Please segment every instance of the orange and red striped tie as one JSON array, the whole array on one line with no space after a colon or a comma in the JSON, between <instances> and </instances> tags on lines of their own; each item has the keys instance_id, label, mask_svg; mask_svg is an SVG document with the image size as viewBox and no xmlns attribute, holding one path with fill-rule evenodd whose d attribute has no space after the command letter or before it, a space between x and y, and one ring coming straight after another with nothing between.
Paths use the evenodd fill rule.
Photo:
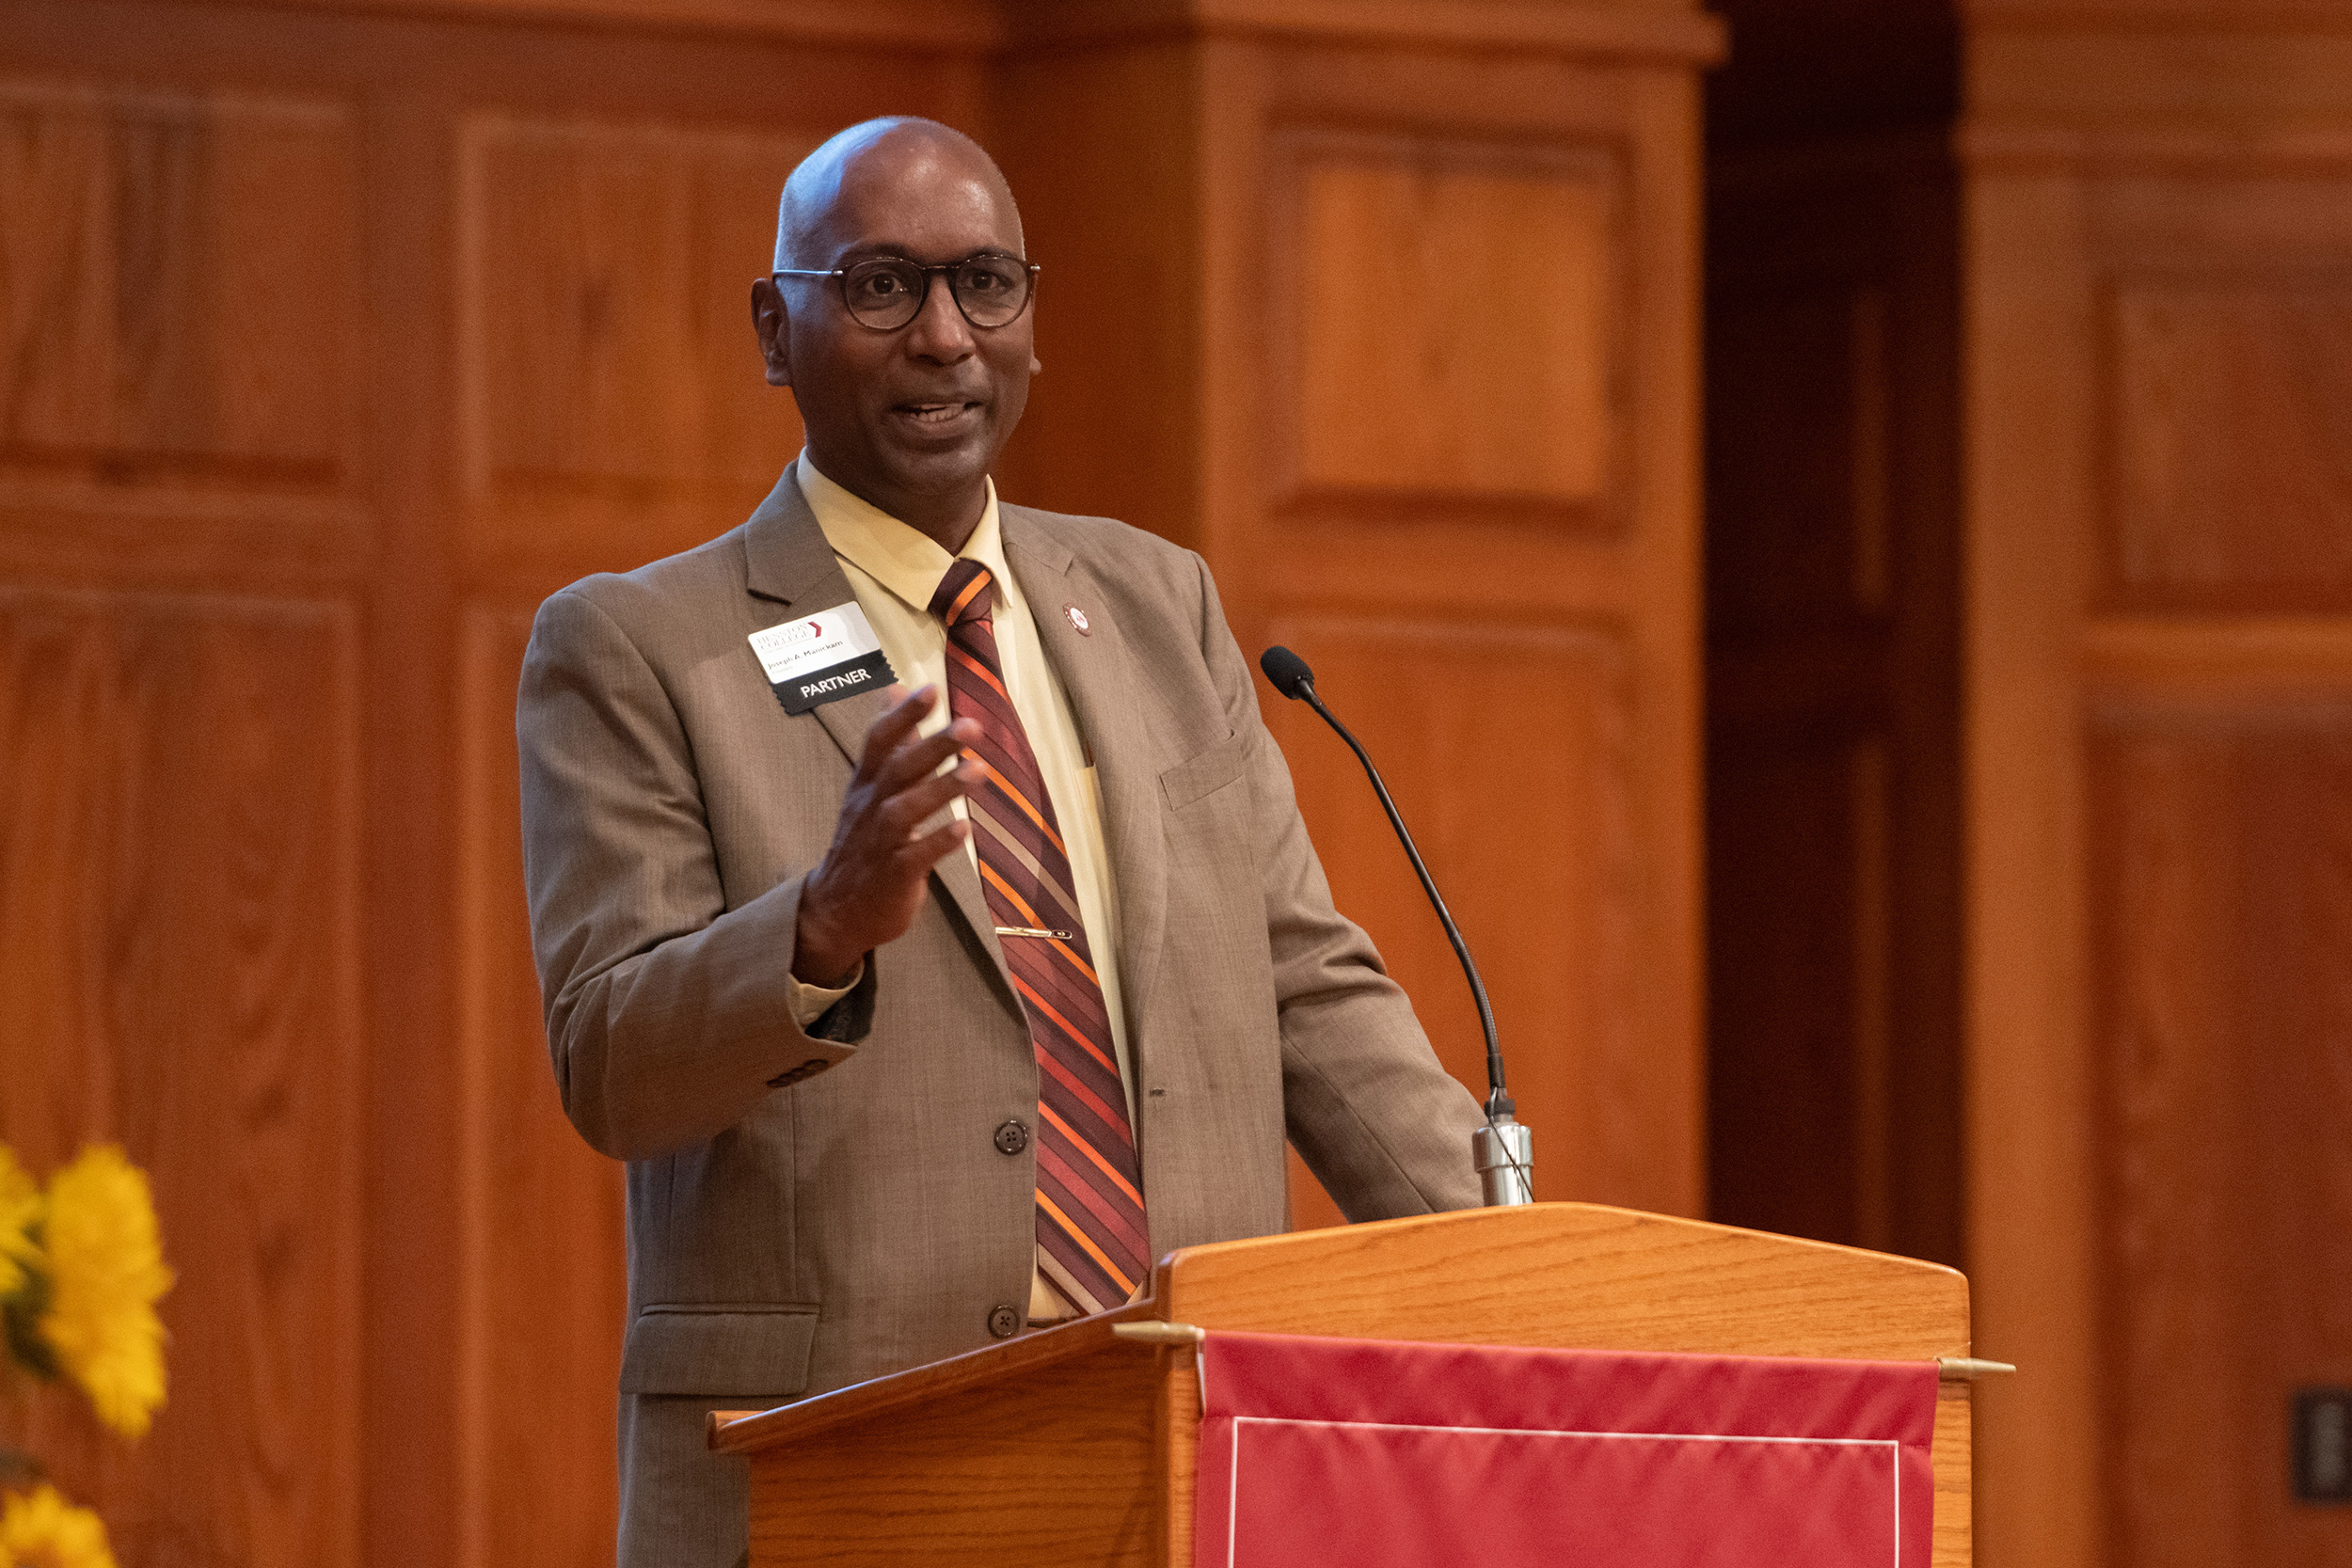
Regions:
<instances>
[{"instance_id":1,"label":"orange and red striped tie","mask_svg":"<svg viewBox=\"0 0 2352 1568\"><path fill-rule=\"evenodd\" d=\"M1145 1277L1151 1257L1136 1146L1103 995L1077 904L1073 877L1050 799L1004 681L991 617L995 593L991 572L978 562L959 559L950 566L929 607L947 626L946 672L951 715L977 721L983 731L970 750L988 770L967 800L986 897L999 927L1035 934L1002 937L1005 958L1027 1017L1041 1084L1037 1152L1037 1235L1040 1274L1081 1313L1123 1305Z\"/></svg>"}]
</instances>

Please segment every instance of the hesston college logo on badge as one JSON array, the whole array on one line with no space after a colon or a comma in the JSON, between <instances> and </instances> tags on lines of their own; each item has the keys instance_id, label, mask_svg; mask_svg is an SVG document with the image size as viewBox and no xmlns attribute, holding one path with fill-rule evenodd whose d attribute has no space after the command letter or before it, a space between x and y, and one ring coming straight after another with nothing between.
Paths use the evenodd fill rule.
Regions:
<instances>
[{"instance_id":1,"label":"hesston college logo on badge","mask_svg":"<svg viewBox=\"0 0 2352 1568\"><path fill-rule=\"evenodd\" d=\"M889 684L896 676L860 607L851 602L803 619L763 629L748 638L776 697L787 712L797 714L835 700Z\"/></svg>"}]
</instances>

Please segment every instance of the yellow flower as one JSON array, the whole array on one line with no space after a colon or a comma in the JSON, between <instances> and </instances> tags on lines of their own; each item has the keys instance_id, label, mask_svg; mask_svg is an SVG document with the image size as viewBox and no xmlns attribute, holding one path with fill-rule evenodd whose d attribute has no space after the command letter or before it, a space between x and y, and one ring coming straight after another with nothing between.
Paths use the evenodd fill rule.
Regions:
<instances>
[{"instance_id":1,"label":"yellow flower","mask_svg":"<svg viewBox=\"0 0 2352 1568\"><path fill-rule=\"evenodd\" d=\"M148 1179L113 1145L88 1147L51 1180L41 1239L51 1285L50 1299L38 1329L67 1372L85 1389L101 1419L128 1438L142 1436L165 1399L164 1330L152 1306L175 1282L162 1256Z\"/></svg>"},{"instance_id":2,"label":"yellow flower","mask_svg":"<svg viewBox=\"0 0 2352 1568\"><path fill-rule=\"evenodd\" d=\"M9 1494L0 1513L0 1564L8 1568L117 1568L102 1519L95 1512L67 1503L52 1486L43 1483L28 1493Z\"/></svg>"},{"instance_id":3,"label":"yellow flower","mask_svg":"<svg viewBox=\"0 0 2352 1568\"><path fill-rule=\"evenodd\" d=\"M41 1202L38 1186L5 1144L0 1144L0 1300L14 1294L24 1284L27 1265L35 1260L38 1250L28 1233L40 1215Z\"/></svg>"}]
</instances>

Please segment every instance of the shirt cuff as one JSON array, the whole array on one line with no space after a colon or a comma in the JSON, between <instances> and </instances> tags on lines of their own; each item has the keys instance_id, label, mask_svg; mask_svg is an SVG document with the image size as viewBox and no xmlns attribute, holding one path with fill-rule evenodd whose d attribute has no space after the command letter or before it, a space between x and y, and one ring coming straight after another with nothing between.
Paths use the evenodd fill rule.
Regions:
<instances>
[{"instance_id":1,"label":"shirt cuff","mask_svg":"<svg viewBox=\"0 0 2352 1568\"><path fill-rule=\"evenodd\" d=\"M797 1026L804 1032L827 1011L854 990L864 975L865 966L863 960L840 988L823 988L807 984L787 972L787 1006Z\"/></svg>"}]
</instances>

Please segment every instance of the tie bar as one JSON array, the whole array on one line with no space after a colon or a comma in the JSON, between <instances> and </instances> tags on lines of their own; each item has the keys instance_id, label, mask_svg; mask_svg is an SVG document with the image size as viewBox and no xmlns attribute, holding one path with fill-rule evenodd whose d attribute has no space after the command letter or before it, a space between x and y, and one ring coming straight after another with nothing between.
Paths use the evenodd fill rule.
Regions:
<instances>
[{"instance_id":1,"label":"tie bar","mask_svg":"<svg viewBox=\"0 0 2352 1568\"><path fill-rule=\"evenodd\" d=\"M1073 940L1074 933L1068 930L998 926L993 928L999 936L1012 936L1067 941Z\"/></svg>"}]
</instances>

